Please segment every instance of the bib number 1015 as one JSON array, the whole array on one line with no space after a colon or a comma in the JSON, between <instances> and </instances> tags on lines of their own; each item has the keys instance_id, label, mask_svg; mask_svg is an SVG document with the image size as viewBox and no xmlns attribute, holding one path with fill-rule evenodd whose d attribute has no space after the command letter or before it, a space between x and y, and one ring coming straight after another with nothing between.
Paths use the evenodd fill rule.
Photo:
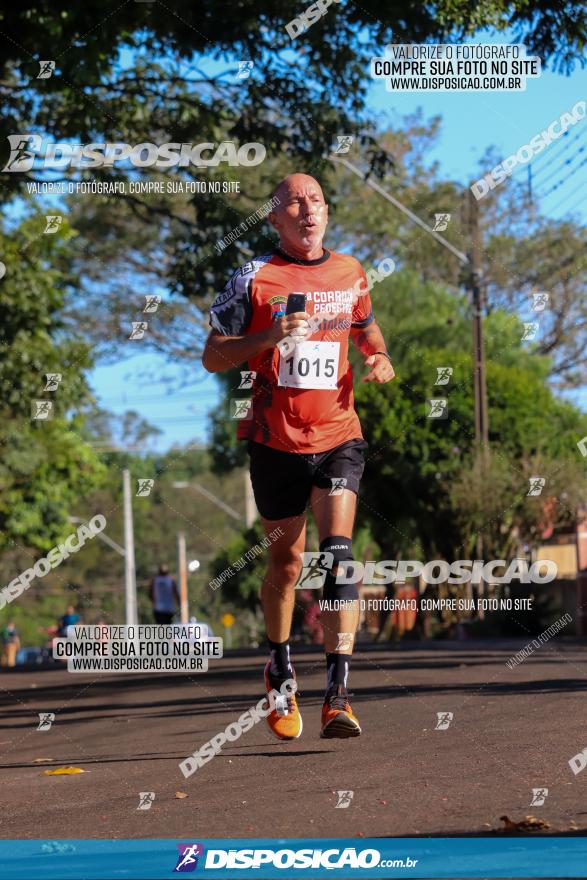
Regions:
<instances>
[{"instance_id":1,"label":"bib number 1015","mask_svg":"<svg viewBox=\"0 0 587 880\"><path fill-rule=\"evenodd\" d=\"M298 388L329 389L335 389L337 385L337 380L339 353L339 344L330 342L301 342L295 346L292 352L285 356L280 358L279 371L279 385Z\"/></svg>"},{"instance_id":2,"label":"bib number 1015","mask_svg":"<svg viewBox=\"0 0 587 880\"><path fill-rule=\"evenodd\" d=\"M322 366L324 378L332 378L335 374L335 362L334 358L328 358L323 362L317 357L312 363L309 358L303 357L296 359L292 356L285 361L288 368L288 375L293 378L294 372L297 368L297 375L302 378L309 376L311 371L311 378L319 378L321 374L321 368Z\"/></svg>"}]
</instances>

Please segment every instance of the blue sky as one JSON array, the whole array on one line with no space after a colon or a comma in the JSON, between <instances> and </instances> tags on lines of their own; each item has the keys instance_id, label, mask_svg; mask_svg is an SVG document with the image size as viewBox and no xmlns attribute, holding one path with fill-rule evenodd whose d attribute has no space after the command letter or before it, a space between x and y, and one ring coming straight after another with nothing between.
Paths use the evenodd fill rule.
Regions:
<instances>
[{"instance_id":1,"label":"blue sky","mask_svg":"<svg viewBox=\"0 0 587 880\"><path fill-rule=\"evenodd\" d=\"M489 146L495 146L502 159L516 151L578 101L587 99L587 70L576 69L569 77L545 70L540 77L527 79L526 91L517 93L464 92L452 93L427 92L392 94L386 90L383 81L375 80L370 88L368 106L380 121L381 126L400 123L402 117L421 107L426 117L441 115L443 120L440 139L429 158L439 162L442 175L464 184L480 177L479 162ZM194 366L194 386L169 396L165 387L152 381L147 389L140 377L142 370L185 378L185 373L161 357L138 355L125 363L95 368L91 376L91 383L99 402L104 408L119 414L132 407L163 432L156 445L161 450L193 440L205 440L208 412L218 401L217 382L198 365ZM557 219L563 217L569 208L583 223L587 219L587 124L587 118L569 130L569 134L549 146L531 162L538 205L543 213ZM570 395L583 409L587 408L587 391L583 389ZM515 177L527 180L527 166L519 166L514 172ZM218 61L200 64L210 70L218 70ZM474 42L503 42L507 40L478 39Z\"/></svg>"},{"instance_id":2,"label":"blue sky","mask_svg":"<svg viewBox=\"0 0 587 880\"><path fill-rule=\"evenodd\" d=\"M441 115L443 119L441 139L429 158L439 161L446 176L462 183L479 178L479 164L488 146L495 145L503 158L515 152L565 111L569 111L577 101L587 101L587 70L577 70L569 77L545 71L539 78L528 79L526 92L480 92L391 94L385 91L383 82L376 80L370 91L369 105L391 122L398 123L401 117L421 107L426 116ZM568 134L548 147L530 163L536 183L536 192L545 191L579 164L587 152L587 120L571 128ZM587 197L581 202L577 187L587 183L587 169L584 165L562 186L546 198L537 200L543 213L560 219L568 208L576 206L576 213L584 222L587 218ZM575 159L552 179L548 180L549 174L571 156ZM514 171L514 177L527 181L527 165L520 165ZM575 143L558 158L570 139L577 135ZM550 159L554 160L547 171L540 171ZM541 180L548 181L544 187L540 186Z\"/></svg>"}]
</instances>

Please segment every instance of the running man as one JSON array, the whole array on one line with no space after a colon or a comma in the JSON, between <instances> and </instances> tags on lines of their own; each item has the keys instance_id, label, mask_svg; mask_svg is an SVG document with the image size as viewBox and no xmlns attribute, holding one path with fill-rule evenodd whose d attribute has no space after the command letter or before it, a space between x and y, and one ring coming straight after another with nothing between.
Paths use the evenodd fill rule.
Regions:
<instances>
[{"instance_id":1,"label":"running man","mask_svg":"<svg viewBox=\"0 0 587 880\"><path fill-rule=\"evenodd\" d=\"M349 337L364 357L368 372L363 381L386 383L395 377L381 332L374 320L365 272L355 258L323 249L322 243L328 220L328 208L319 183L309 175L295 172L284 179L273 193L278 202L268 219L279 234L279 247L270 253L252 259L236 271L211 308L211 330L203 356L204 367L211 372L222 372L246 363L255 376L248 418L240 420L237 437L247 441L254 495L266 535L279 526L284 534L269 546L269 566L260 590L271 656L265 668L265 685L268 692L295 676L290 657L289 639L296 585L301 572L306 533L306 509L309 502L319 531L320 553L332 553L332 566L325 576L323 595L326 607L322 614L327 673L327 680L320 736L344 738L361 734L361 727L349 704L347 687L350 659L359 617L358 586L336 584L337 563L353 560L352 537L359 483L363 472L365 443L354 407L352 373L348 359ZM300 737L303 724L296 697L292 694L285 705L279 703L266 718L273 733L283 740ZM289 294L305 294L305 311L285 314Z\"/></svg>"}]
</instances>

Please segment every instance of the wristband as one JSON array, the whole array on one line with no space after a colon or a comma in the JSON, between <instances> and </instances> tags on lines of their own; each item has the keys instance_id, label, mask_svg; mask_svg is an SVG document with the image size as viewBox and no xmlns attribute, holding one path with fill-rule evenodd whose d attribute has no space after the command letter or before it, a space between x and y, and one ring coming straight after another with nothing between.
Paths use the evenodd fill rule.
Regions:
<instances>
[{"instance_id":1,"label":"wristband","mask_svg":"<svg viewBox=\"0 0 587 880\"><path fill-rule=\"evenodd\" d=\"M380 352L375 352L374 355L382 355L386 357L391 364L391 359L388 353L387 352L379 351Z\"/></svg>"}]
</instances>

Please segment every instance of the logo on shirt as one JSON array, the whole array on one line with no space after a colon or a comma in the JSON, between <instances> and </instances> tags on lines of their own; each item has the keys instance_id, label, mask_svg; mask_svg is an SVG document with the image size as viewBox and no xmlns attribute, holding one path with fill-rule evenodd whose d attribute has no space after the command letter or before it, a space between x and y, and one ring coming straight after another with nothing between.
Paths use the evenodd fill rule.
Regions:
<instances>
[{"instance_id":1,"label":"logo on shirt","mask_svg":"<svg viewBox=\"0 0 587 880\"><path fill-rule=\"evenodd\" d=\"M313 311L314 315L324 313L333 316L340 313L352 315L353 307L356 301L356 297L352 288L344 290L334 290L312 291L306 292L306 303L313 303Z\"/></svg>"},{"instance_id":2,"label":"logo on shirt","mask_svg":"<svg viewBox=\"0 0 587 880\"><path fill-rule=\"evenodd\" d=\"M273 321L284 316L286 312L286 308L287 298L282 295L277 295L267 300L271 307L271 317Z\"/></svg>"}]
</instances>

